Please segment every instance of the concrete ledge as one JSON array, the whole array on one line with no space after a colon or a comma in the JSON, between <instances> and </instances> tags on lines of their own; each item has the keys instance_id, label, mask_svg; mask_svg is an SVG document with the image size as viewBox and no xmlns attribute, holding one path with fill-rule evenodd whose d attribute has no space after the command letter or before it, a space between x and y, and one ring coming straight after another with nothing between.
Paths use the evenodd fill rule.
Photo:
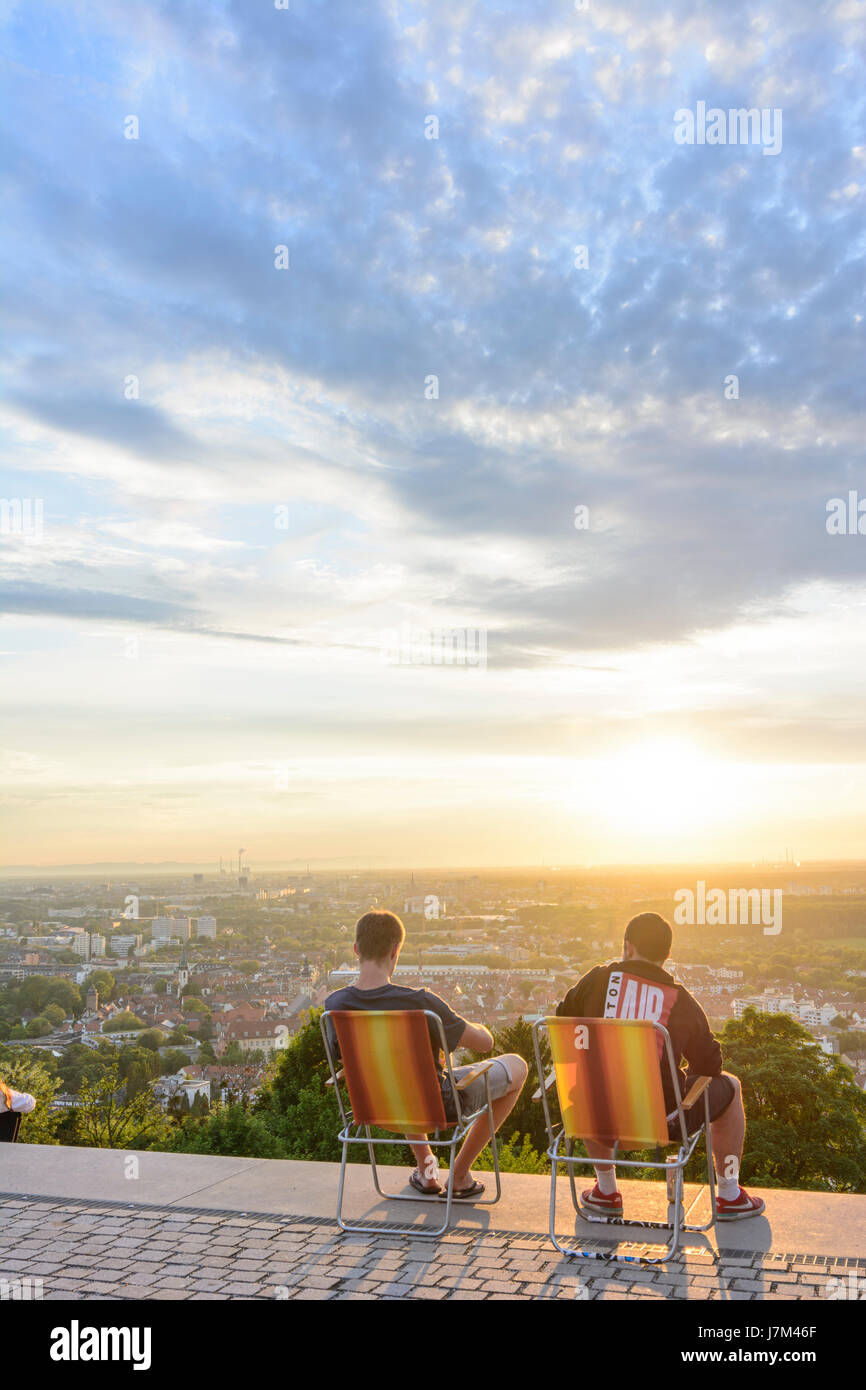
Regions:
<instances>
[{"instance_id":1,"label":"concrete ledge","mask_svg":"<svg viewBox=\"0 0 866 1390\"><path fill-rule=\"evenodd\" d=\"M338 1168L336 1164L18 1144L0 1149L0 1192L13 1195L152 1207L193 1207L198 1210L335 1220ZM704 1235L685 1237L685 1247L721 1252L744 1251L856 1258L866 1256L866 1196L811 1193L771 1189L761 1191L768 1207L764 1216L715 1226ZM530 1175L504 1174L502 1200L493 1207L455 1205L454 1229L477 1235L499 1231L547 1234L549 1179ZM349 1165L345 1210L349 1219L424 1227L441 1222L441 1204L385 1202L376 1197L367 1165ZM589 1225L574 1215L566 1178L559 1185L557 1233L579 1236L582 1247L616 1243L617 1228ZM665 1220L664 1184L622 1181L626 1217ZM408 1192L408 1169L380 1168L381 1181L391 1190ZM656 1234L632 1227L621 1232L628 1245L657 1240ZM705 1193L692 1219L705 1220L708 1206ZM701 1189L688 1190L688 1201Z\"/></svg>"}]
</instances>

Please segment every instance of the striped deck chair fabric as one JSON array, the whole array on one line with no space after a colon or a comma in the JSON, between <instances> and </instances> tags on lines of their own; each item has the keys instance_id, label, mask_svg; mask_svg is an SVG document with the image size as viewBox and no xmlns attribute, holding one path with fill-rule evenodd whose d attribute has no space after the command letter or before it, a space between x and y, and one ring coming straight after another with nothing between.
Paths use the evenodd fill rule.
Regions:
<instances>
[{"instance_id":1,"label":"striped deck chair fabric","mask_svg":"<svg viewBox=\"0 0 866 1390\"><path fill-rule=\"evenodd\" d=\"M395 1131L424 1133L448 1126L431 1048L431 1039L426 1015L420 1011L391 1011L343 1010L332 1013L354 1119L358 1123Z\"/></svg>"},{"instance_id":2,"label":"striped deck chair fabric","mask_svg":"<svg viewBox=\"0 0 866 1390\"><path fill-rule=\"evenodd\" d=\"M592 1018L555 1017L546 1020L565 1135L570 1138L591 1139L610 1145L618 1140L621 1150L669 1144L656 1031L651 1021L602 1021Z\"/></svg>"}]
</instances>

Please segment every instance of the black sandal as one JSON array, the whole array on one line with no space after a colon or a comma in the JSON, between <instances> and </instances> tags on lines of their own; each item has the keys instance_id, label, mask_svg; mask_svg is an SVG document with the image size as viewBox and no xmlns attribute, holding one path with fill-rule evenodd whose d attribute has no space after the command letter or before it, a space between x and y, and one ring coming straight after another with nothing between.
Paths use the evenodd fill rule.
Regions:
<instances>
[{"instance_id":1,"label":"black sandal","mask_svg":"<svg viewBox=\"0 0 866 1390\"><path fill-rule=\"evenodd\" d=\"M473 1199L481 1196L485 1190L485 1185L479 1181L474 1180L472 1186L462 1189L454 1189L451 1197L455 1200ZM447 1197L447 1188L442 1195Z\"/></svg>"},{"instance_id":2,"label":"black sandal","mask_svg":"<svg viewBox=\"0 0 866 1390\"><path fill-rule=\"evenodd\" d=\"M437 1183L435 1187L425 1187L422 1177L417 1169L411 1173L409 1180L409 1184L417 1191L425 1196L434 1197L438 1197L442 1195L442 1187Z\"/></svg>"}]
</instances>

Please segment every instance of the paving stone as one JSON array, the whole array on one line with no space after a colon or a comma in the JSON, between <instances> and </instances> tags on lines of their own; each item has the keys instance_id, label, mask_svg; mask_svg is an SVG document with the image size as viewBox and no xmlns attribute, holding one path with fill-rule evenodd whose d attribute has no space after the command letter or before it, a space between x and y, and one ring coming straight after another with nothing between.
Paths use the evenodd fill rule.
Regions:
<instances>
[{"instance_id":1,"label":"paving stone","mask_svg":"<svg viewBox=\"0 0 866 1390\"><path fill-rule=\"evenodd\" d=\"M343 1282L341 1286L341 1292L376 1292L381 1289L383 1281L380 1279L351 1279Z\"/></svg>"},{"instance_id":2,"label":"paving stone","mask_svg":"<svg viewBox=\"0 0 866 1390\"><path fill-rule=\"evenodd\" d=\"M438 1279L436 1286L447 1289L452 1288L477 1289L490 1287L489 1281L474 1278L469 1274L451 1274ZM507 1281L502 1281L502 1287L512 1287L511 1283Z\"/></svg>"}]
</instances>

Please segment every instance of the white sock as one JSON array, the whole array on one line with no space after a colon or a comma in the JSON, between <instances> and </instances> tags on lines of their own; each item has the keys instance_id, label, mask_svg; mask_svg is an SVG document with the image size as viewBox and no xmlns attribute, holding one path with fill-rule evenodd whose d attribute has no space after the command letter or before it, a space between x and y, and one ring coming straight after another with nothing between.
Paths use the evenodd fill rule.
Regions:
<instances>
[{"instance_id":1,"label":"white sock","mask_svg":"<svg viewBox=\"0 0 866 1390\"><path fill-rule=\"evenodd\" d=\"M735 1201L739 1197L740 1191L740 1185L737 1178L727 1178L720 1176L717 1179L717 1186L718 1194L724 1201Z\"/></svg>"},{"instance_id":2,"label":"white sock","mask_svg":"<svg viewBox=\"0 0 866 1390\"><path fill-rule=\"evenodd\" d=\"M611 1167L604 1169L596 1167L596 1177L599 1190L603 1195L612 1195L616 1193L617 1189L615 1168Z\"/></svg>"}]
</instances>

